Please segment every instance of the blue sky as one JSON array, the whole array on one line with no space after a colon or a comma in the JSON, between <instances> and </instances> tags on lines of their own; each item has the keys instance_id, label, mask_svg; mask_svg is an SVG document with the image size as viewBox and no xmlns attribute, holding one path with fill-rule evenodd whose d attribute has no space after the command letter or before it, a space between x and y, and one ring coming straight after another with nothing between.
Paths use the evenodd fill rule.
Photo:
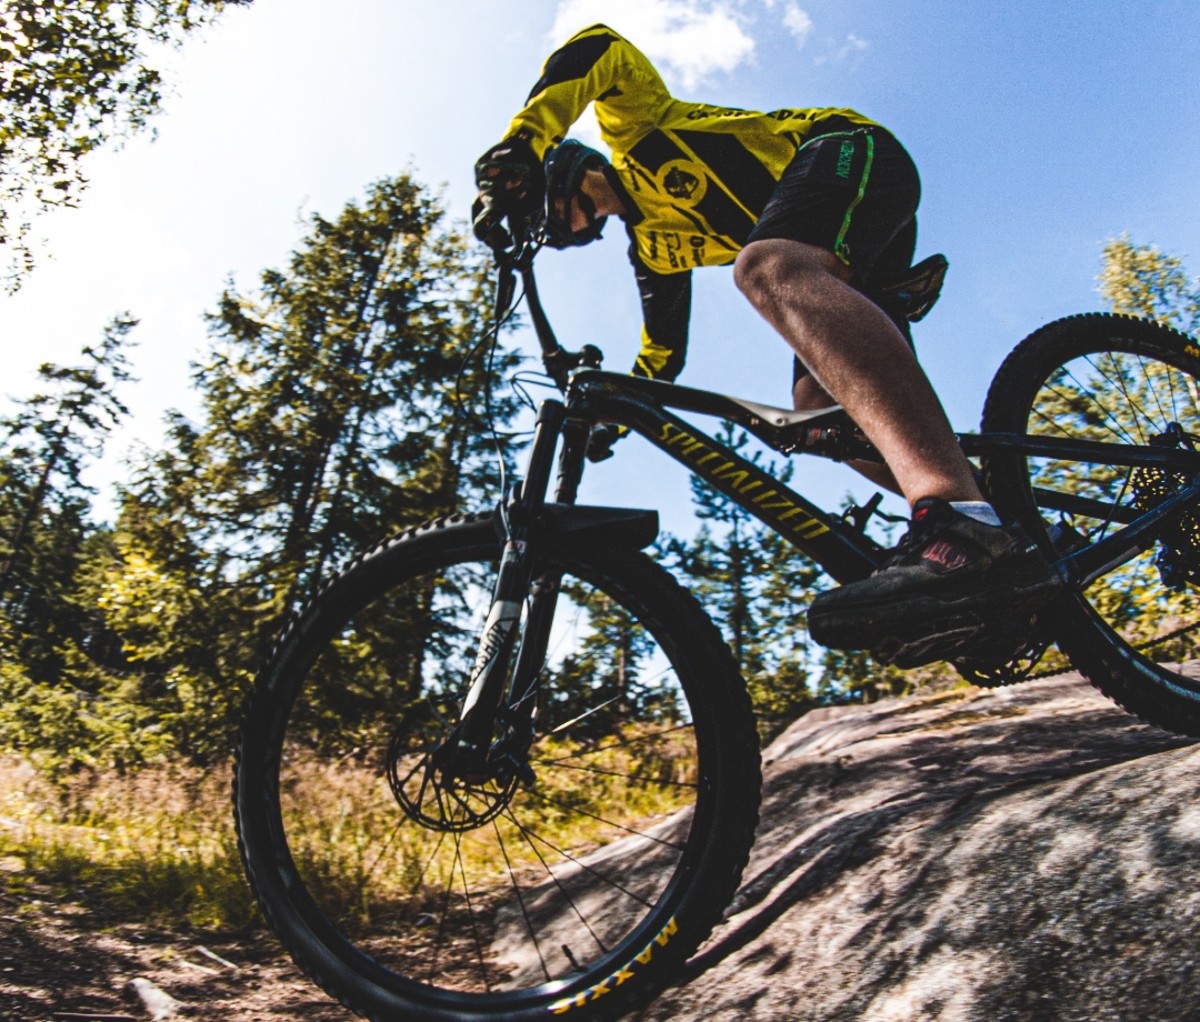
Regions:
<instances>
[{"instance_id":1,"label":"blue sky","mask_svg":"<svg viewBox=\"0 0 1200 1022\"><path fill-rule=\"evenodd\" d=\"M1095 283L1103 241L1123 232L1183 256L1200 274L1200 209L1194 184L1200 159L1199 6L1185 0L1109 2L951 0L536 0L515 4L459 0L433 5L402 0L257 0L163 59L175 92L156 123L157 141L142 137L91 160L91 187L79 209L43 217L36 226L49 254L16 297L0 297L0 344L5 396L29 393L34 366L46 359L68 362L120 310L141 316L135 361L142 383L124 392L136 414L91 476L100 486L121 475L119 460L132 443L157 444L165 408L191 408L186 367L206 344L202 313L213 308L227 278L249 291L263 268L282 265L312 212L334 215L370 181L406 168L443 192L453 216L468 215L473 159L502 133L550 49L577 28L603 19L648 52L678 96L746 107L849 105L888 125L913 152L925 182L918 257L943 250L952 262L944 299L917 331L918 352L958 429L975 429L987 384L1003 356L1021 337L1050 319L1099 306ZM788 354L734 290L728 269L697 274L692 351L682 382L775 404L787 403ZM625 369L636 350L639 312L619 230L587 251L548 254L542 261L542 289L564 342L599 342L611 368ZM644 487L662 484L669 506L686 507L685 477L631 441L624 465ZM611 462L592 473L592 500L623 470ZM855 477L815 472L835 500ZM666 524L686 532L680 510Z\"/></svg>"}]
</instances>

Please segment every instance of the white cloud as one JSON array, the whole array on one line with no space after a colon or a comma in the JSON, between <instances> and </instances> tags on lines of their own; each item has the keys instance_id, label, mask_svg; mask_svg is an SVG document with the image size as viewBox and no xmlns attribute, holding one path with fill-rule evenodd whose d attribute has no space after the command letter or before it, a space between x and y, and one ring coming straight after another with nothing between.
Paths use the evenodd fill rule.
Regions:
<instances>
[{"instance_id":1,"label":"white cloud","mask_svg":"<svg viewBox=\"0 0 1200 1022\"><path fill-rule=\"evenodd\" d=\"M601 21L629 39L653 61L670 85L678 84L690 91L715 73L730 73L753 56L755 43L746 30L737 4L725 0L563 0L559 4L551 34L551 45L558 45L581 29Z\"/></svg>"},{"instance_id":2,"label":"white cloud","mask_svg":"<svg viewBox=\"0 0 1200 1022\"><path fill-rule=\"evenodd\" d=\"M840 47L831 48L829 52L814 59L814 63L818 65L829 63L839 63L853 61L864 53L869 48L870 42L851 32Z\"/></svg>"},{"instance_id":3,"label":"white cloud","mask_svg":"<svg viewBox=\"0 0 1200 1022\"><path fill-rule=\"evenodd\" d=\"M803 46L814 28L813 21L807 12L794 3L788 3L783 18L784 25L796 39L799 46Z\"/></svg>"}]
</instances>

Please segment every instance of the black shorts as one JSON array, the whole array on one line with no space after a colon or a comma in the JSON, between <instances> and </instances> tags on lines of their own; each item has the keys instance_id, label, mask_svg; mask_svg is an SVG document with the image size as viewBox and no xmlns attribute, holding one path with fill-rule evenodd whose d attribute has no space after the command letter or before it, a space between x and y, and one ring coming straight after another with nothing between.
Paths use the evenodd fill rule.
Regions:
<instances>
[{"instance_id":1,"label":"black shorts","mask_svg":"<svg viewBox=\"0 0 1200 1022\"><path fill-rule=\"evenodd\" d=\"M781 177L745 244L767 239L788 239L815 245L834 253L852 270L851 284L869 295L871 278L896 275L911 265L916 243L916 212L920 197L920 179L913 161L901 144L882 127L860 126L839 119L815 126L813 136L800 147ZM911 340L907 322L893 318L904 335ZM798 361L795 375L797 379L806 371Z\"/></svg>"},{"instance_id":2,"label":"black shorts","mask_svg":"<svg viewBox=\"0 0 1200 1022\"><path fill-rule=\"evenodd\" d=\"M861 279L865 279L902 230L914 222L920 195L920 181L915 165L901 144L885 129L870 126L840 127L851 123L840 119L819 124L786 168L747 239L747 244L770 238L783 238L817 245L835 253Z\"/></svg>"}]
</instances>

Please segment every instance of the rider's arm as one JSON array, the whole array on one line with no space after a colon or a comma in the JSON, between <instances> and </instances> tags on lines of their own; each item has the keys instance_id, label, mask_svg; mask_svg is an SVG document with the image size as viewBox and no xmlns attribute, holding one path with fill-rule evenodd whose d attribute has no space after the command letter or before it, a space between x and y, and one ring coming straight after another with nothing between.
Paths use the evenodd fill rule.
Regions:
<instances>
[{"instance_id":1,"label":"rider's arm","mask_svg":"<svg viewBox=\"0 0 1200 1022\"><path fill-rule=\"evenodd\" d=\"M674 380L683 368L687 346L691 291L691 271L669 274L656 273L639 260L635 241L629 251L643 308L643 325L640 350L630 375L670 382ZM629 432L629 427L612 424L602 424L593 428L587 452L590 460L599 461L611 456L613 443Z\"/></svg>"},{"instance_id":2,"label":"rider's arm","mask_svg":"<svg viewBox=\"0 0 1200 1022\"><path fill-rule=\"evenodd\" d=\"M631 247L630 253L643 309L643 325L640 350L631 375L667 381L674 381L683 368L688 340L691 294L691 271L663 275L650 269L638 258L635 247Z\"/></svg>"},{"instance_id":3,"label":"rider's arm","mask_svg":"<svg viewBox=\"0 0 1200 1022\"><path fill-rule=\"evenodd\" d=\"M672 100L659 74L639 50L608 27L598 24L579 32L548 58L522 110L513 118L505 137L522 136L529 140L538 159L544 158L546 149L562 140L590 102L594 102L602 134L608 145L630 144L654 125L663 110Z\"/></svg>"}]
</instances>

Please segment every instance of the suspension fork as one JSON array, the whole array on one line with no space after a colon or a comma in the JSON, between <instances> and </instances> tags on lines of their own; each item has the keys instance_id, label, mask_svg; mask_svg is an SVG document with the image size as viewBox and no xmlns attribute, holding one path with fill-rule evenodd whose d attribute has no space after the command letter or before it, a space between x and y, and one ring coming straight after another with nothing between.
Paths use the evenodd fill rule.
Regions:
<instances>
[{"instance_id":1,"label":"suspension fork","mask_svg":"<svg viewBox=\"0 0 1200 1022\"><path fill-rule=\"evenodd\" d=\"M514 673L509 705L516 711L516 717L526 725L531 739L536 684L545 663L563 572L547 566L530 583L528 609ZM576 420L567 420L562 426L563 447L560 459L555 501L560 504L574 504L582 473L590 425Z\"/></svg>"},{"instance_id":2,"label":"suspension fork","mask_svg":"<svg viewBox=\"0 0 1200 1022\"><path fill-rule=\"evenodd\" d=\"M505 539L488 616L485 623L457 731L457 757L473 771L486 762L502 704L514 712L505 722L510 732L518 728L509 754L522 755L531 740L536 683L544 664L561 578L560 571L548 570L533 578L539 514L544 506L559 436L564 439L556 496L559 502L573 503L581 475L588 432L587 424L567 420L562 402L546 400L539 410L526 475L504 512Z\"/></svg>"}]
</instances>

